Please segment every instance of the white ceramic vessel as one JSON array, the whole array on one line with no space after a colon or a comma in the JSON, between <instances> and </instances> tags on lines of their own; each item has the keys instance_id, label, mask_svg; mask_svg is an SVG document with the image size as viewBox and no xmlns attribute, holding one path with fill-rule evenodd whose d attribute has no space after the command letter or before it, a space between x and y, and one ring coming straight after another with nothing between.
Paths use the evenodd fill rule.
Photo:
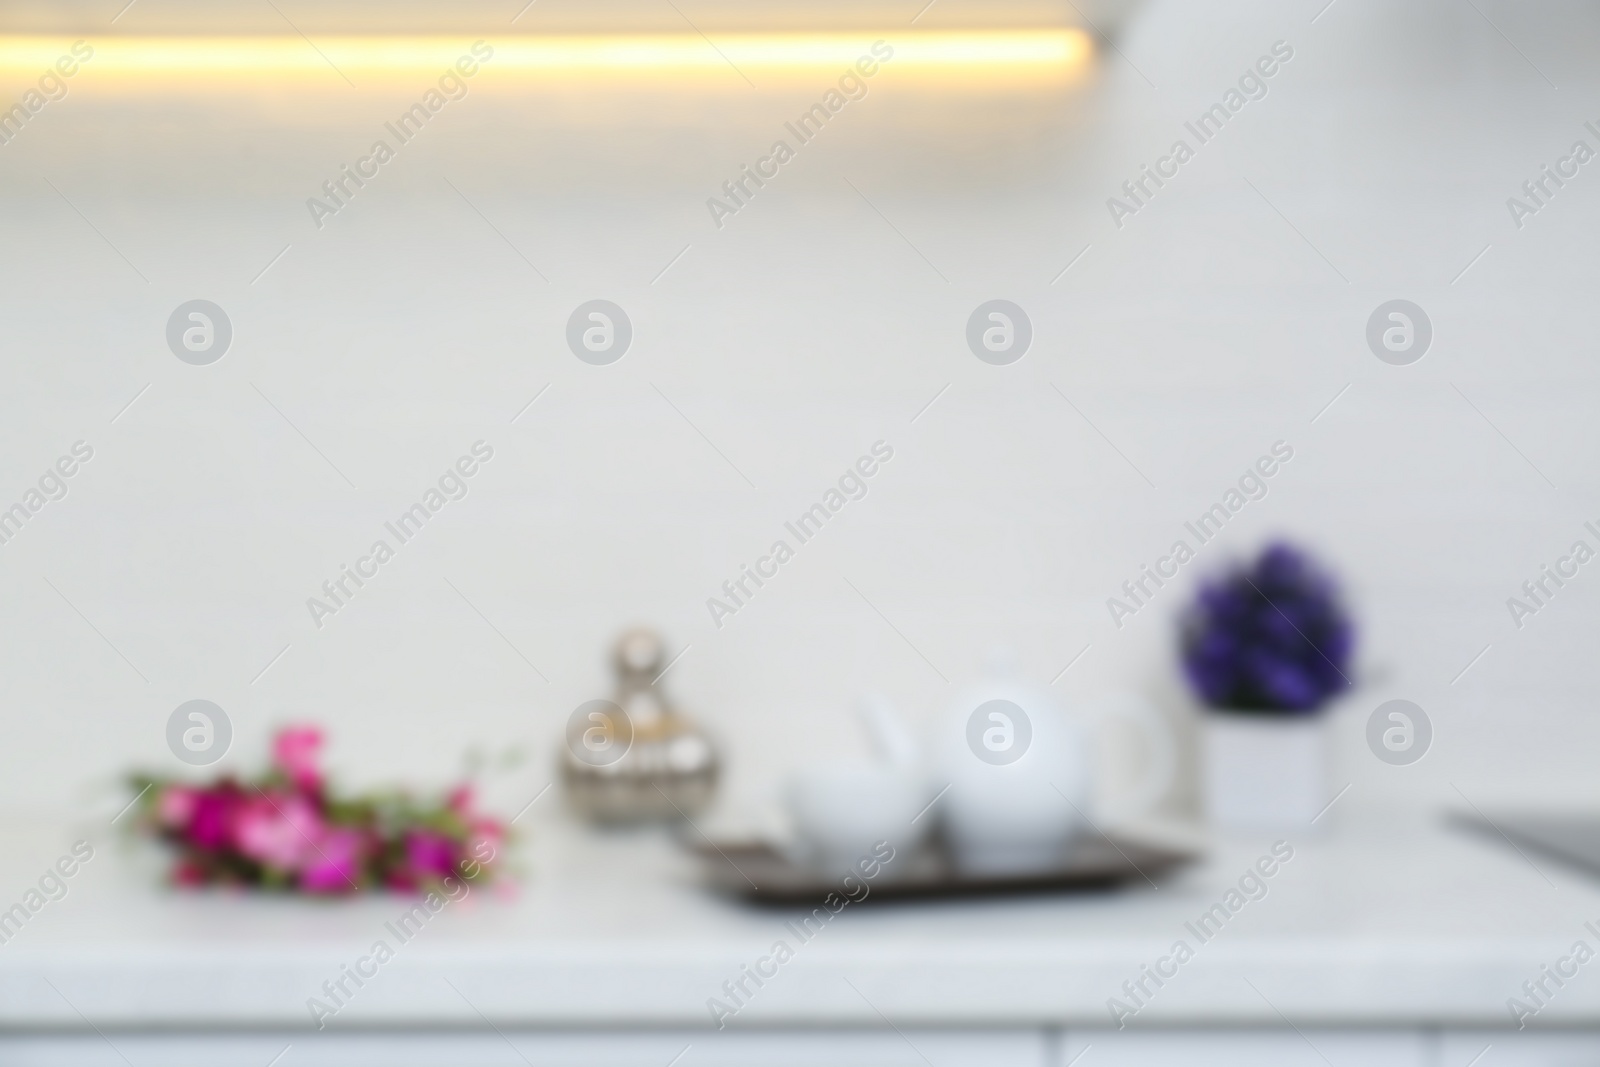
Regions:
<instances>
[{"instance_id":1,"label":"white ceramic vessel","mask_svg":"<svg viewBox=\"0 0 1600 1067\"><path fill-rule=\"evenodd\" d=\"M793 834L790 853L795 860L819 869L846 870L885 840L899 853L912 851L927 838L935 819L921 816L933 797L917 746L889 703L881 697L865 697L856 709L873 743L876 759L834 760L803 768L791 777L784 797Z\"/></svg>"},{"instance_id":2,"label":"white ceramic vessel","mask_svg":"<svg viewBox=\"0 0 1600 1067\"><path fill-rule=\"evenodd\" d=\"M1204 793L1208 820L1219 829L1313 829L1313 822L1332 798L1326 714L1287 716L1208 710L1204 714Z\"/></svg>"},{"instance_id":3,"label":"white ceramic vessel","mask_svg":"<svg viewBox=\"0 0 1600 1067\"><path fill-rule=\"evenodd\" d=\"M948 788L938 803L943 831L956 863L968 872L990 874L1015 874L1050 869L1061 862L1075 840L1099 821L1094 810L1095 791L1094 731L1113 716L1127 719L1143 733L1149 757L1142 781L1120 808L1129 815L1146 810L1167 792L1175 765L1175 748L1169 727L1147 706L1132 697L1108 698L1063 711L1049 691L1022 678L1006 657L992 657L985 679L958 695L942 727L932 786Z\"/></svg>"}]
</instances>

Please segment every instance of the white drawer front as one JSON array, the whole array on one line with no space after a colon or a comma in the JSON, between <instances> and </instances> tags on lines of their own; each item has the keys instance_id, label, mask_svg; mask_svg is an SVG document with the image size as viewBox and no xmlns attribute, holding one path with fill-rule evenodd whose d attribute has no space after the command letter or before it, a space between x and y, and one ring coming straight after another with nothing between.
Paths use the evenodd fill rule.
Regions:
<instances>
[{"instance_id":1,"label":"white drawer front","mask_svg":"<svg viewBox=\"0 0 1600 1067\"><path fill-rule=\"evenodd\" d=\"M1384 1031L1379 1032L1306 1030L1301 1034L1291 1030L1250 1031L1233 1030L1109 1031L1072 1031L1062 1044L1058 1067L1076 1063L1076 1067L1330 1067L1432 1067L1428 1038L1420 1032ZM1450 1067L1466 1067L1464 1061Z\"/></svg>"},{"instance_id":2,"label":"white drawer front","mask_svg":"<svg viewBox=\"0 0 1600 1067\"><path fill-rule=\"evenodd\" d=\"M1600 1067L1600 1033L1588 1032L1556 1033L1506 1030L1477 1032L1465 1031L1447 1033L1441 1042L1440 1063L1449 1067L1522 1067Z\"/></svg>"},{"instance_id":3,"label":"white drawer front","mask_svg":"<svg viewBox=\"0 0 1600 1067\"><path fill-rule=\"evenodd\" d=\"M0 1037L0 1064L10 1067L240 1067L401 1067L591 1067L744 1067L755 1064L783 1067L1026 1067L1049 1067L1048 1042L1040 1032L889 1031L646 1032L629 1034L476 1033L219 1035L144 1035L110 1032L102 1036Z\"/></svg>"}]
</instances>

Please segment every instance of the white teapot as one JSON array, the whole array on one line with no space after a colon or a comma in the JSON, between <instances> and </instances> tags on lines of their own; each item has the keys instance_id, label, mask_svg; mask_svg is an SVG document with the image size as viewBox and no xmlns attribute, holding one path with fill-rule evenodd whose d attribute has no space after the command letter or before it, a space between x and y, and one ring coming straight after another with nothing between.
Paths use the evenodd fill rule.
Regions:
<instances>
[{"instance_id":1,"label":"white teapot","mask_svg":"<svg viewBox=\"0 0 1600 1067\"><path fill-rule=\"evenodd\" d=\"M945 840L958 867L974 874L1027 874L1060 866L1074 841L1098 821L1093 806L1095 779L1092 731L1102 723L1118 715L1132 722L1144 736L1148 757L1143 779L1117 810L1123 818L1143 812L1160 800L1170 786L1176 765L1175 741L1167 724L1141 700L1126 695L1098 700L1065 714L1047 690L1021 679L1011 656L992 654L984 680L960 693L948 714L935 750L935 788L949 784L939 803Z\"/></svg>"}]
</instances>

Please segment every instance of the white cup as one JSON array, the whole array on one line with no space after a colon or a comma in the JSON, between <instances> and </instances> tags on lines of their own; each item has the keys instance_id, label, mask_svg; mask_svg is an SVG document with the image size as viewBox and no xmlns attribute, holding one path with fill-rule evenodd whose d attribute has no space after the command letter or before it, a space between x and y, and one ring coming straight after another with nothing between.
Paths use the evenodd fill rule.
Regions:
<instances>
[{"instance_id":1,"label":"white cup","mask_svg":"<svg viewBox=\"0 0 1600 1067\"><path fill-rule=\"evenodd\" d=\"M925 775L913 769L885 764L840 761L815 765L793 775L784 796L794 835L791 858L814 868L843 874L885 841L903 855L923 843L933 821L932 816L918 818L933 797Z\"/></svg>"}]
</instances>

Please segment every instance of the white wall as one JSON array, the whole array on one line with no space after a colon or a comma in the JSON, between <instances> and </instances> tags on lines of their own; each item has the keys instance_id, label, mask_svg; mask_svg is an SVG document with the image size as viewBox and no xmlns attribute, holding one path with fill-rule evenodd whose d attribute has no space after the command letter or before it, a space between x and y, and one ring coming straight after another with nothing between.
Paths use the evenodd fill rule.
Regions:
<instances>
[{"instance_id":1,"label":"white wall","mask_svg":"<svg viewBox=\"0 0 1600 1067\"><path fill-rule=\"evenodd\" d=\"M649 621L691 649L667 678L684 707L714 726L730 757L724 813L753 812L796 762L862 746L848 704L862 689L882 689L927 722L998 641L1044 682L1093 642L1055 688L1070 702L1110 687L1139 687L1185 712L1172 680L1171 623L1193 573L1119 632L1103 602L1278 438L1296 457L1202 559L1212 565L1283 532L1320 550L1349 580L1371 683L1342 714L1352 806L1595 798L1588 639L1598 605L1587 571L1519 632L1503 602L1596 519L1592 301L1600 180L1589 167L1519 232L1504 199L1584 132L1597 19L1579 6L1482 4L1559 92L1468 5L1343 0L1310 23L1321 4L1153 5L1079 86L1035 95L912 86L892 65L742 213L715 230L703 202L826 85L671 93L584 84L524 96L492 70L319 232L303 202L424 87L351 90L333 78L296 93L173 99L95 82L94 65L1 151L0 500L9 505L74 440L90 441L96 457L0 554L1 803L12 811L105 803L116 774L134 764L172 770L163 724L178 702L205 696L233 714L236 766L259 760L271 725L293 715L327 723L334 765L351 780L443 781L470 747L528 753L494 793L509 812L543 785L566 714L609 687L602 655L620 626ZM715 630L704 602L878 438L896 451L872 485L737 616ZM496 458L352 603L317 630L304 601L479 438ZM1104 201L1279 38L1296 56L1148 207L1117 230ZM1413 768L1384 767L1360 747L1364 716L1388 695L1415 699L1434 717L1437 749ZM979 364L962 342L971 308L998 295L1023 304L1036 326L1034 351L1009 369ZM561 340L570 309L600 295L624 305L636 326L633 351L611 368L580 364ZM182 364L165 349L162 326L176 304L201 295L224 306L236 327L232 351L210 368ZM1362 341L1369 311L1400 295L1424 305L1437 327L1432 352L1410 368L1380 364ZM517 246L520 257L445 183L447 177Z\"/></svg>"}]
</instances>

